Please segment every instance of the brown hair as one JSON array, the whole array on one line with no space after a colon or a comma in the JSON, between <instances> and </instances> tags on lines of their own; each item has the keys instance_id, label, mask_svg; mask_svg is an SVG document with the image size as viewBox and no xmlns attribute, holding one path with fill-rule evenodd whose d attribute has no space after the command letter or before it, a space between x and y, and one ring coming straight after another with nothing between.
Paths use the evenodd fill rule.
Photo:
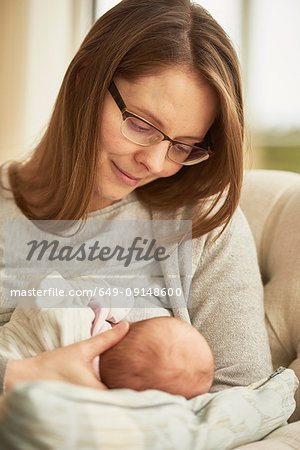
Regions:
<instances>
[{"instance_id":1,"label":"brown hair","mask_svg":"<svg viewBox=\"0 0 300 450\"><path fill-rule=\"evenodd\" d=\"M185 166L173 176L158 179L135 190L139 199L151 208L158 210L173 210L190 204L190 216L193 220L193 237L199 236L221 225L227 225L238 205L243 173L243 139L244 133L243 108L238 60L229 38L220 26L201 6L192 4L187 0L123 0L99 19L90 30L66 72L49 125L43 137L28 159L22 163L17 161L10 165L9 177L16 204L29 219L68 220L87 219L88 209L97 175L97 143L102 104L110 81L117 73L131 79L169 67L188 67L199 73L216 91L219 101L219 114L210 130L214 156L199 164L192 166ZM76 83L80 72L80 83Z\"/></svg>"}]
</instances>

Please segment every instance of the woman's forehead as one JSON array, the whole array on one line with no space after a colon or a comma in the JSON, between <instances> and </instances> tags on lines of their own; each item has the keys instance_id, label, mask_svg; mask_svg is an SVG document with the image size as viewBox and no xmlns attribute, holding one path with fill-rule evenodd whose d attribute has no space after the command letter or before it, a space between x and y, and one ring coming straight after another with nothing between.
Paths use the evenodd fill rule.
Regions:
<instances>
[{"instance_id":1,"label":"woman's forehead","mask_svg":"<svg viewBox=\"0 0 300 450\"><path fill-rule=\"evenodd\" d=\"M133 80L129 80L119 77L117 81L122 96L128 109L142 116L146 119L163 129L167 133L174 134L181 129L181 136L194 137L201 137L212 124L217 113L218 105L218 101L217 96L212 88L197 74L191 71L176 69L168 69L152 75L143 76Z\"/></svg>"}]
</instances>

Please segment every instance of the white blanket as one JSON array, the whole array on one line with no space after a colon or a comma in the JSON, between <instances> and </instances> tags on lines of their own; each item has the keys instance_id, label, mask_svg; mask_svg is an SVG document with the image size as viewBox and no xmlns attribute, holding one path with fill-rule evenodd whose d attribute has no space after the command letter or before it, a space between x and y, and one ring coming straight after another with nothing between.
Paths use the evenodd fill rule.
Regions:
<instances>
[{"instance_id":1,"label":"white blanket","mask_svg":"<svg viewBox=\"0 0 300 450\"><path fill-rule=\"evenodd\" d=\"M32 450L47 448L47 450L103 449L154 450L219 450L232 449L244 444L261 439L269 433L284 424L295 408L294 393L298 383L293 371L287 369L263 382L257 383L248 387L237 387L212 394L208 393L190 400L159 391L151 390L140 392L129 390L120 390L102 391L55 382L37 382L20 385L0 400L0 435L1 449Z\"/></svg>"}]
</instances>

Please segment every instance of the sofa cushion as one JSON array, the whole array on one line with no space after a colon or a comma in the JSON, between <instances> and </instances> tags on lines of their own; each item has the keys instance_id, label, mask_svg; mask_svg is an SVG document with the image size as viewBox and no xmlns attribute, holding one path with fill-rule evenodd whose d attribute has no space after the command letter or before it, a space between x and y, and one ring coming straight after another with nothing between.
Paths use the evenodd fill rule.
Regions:
<instances>
[{"instance_id":1,"label":"sofa cushion","mask_svg":"<svg viewBox=\"0 0 300 450\"><path fill-rule=\"evenodd\" d=\"M242 191L241 206L251 227L256 243L260 268L264 285L266 322L269 337L274 369L280 365L291 367L300 379L300 175L288 172L264 170L246 171ZM300 420L300 389L296 394L297 408L291 420Z\"/></svg>"}]
</instances>

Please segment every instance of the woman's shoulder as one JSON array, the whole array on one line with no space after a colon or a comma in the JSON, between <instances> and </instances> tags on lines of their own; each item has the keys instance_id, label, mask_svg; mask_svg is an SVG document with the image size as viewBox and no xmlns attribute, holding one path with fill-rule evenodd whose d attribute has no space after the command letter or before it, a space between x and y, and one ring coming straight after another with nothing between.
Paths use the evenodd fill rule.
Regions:
<instances>
[{"instance_id":1,"label":"woman's shoulder","mask_svg":"<svg viewBox=\"0 0 300 450\"><path fill-rule=\"evenodd\" d=\"M6 163L0 166L0 196L1 200L3 198L9 197L8 198L12 196L12 194L10 190L10 185L8 173L9 169L9 163Z\"/></svg>"},{"instance_id":2,"label":"woman's shoulder","mask_svg":"<svg viewBox=\"0 0 300 450\"><path fill-rule=\"evenodd\" d=\"M0 168L0 212L1 210L0 219L2 221L12 219L24 218L24 216L16 205L12 191L10 189L10 185L9 181L8 174L9 163L7 163Z\"/></svg>"},{"instance_id":3,"label":"woman's shoulder","mask_svg":"<svg viewBox=\"0 0 300 450\"><path fill-rule=\"evenodd\" d=\"M214 198L210 198L205 204L193 205L194 206L186 205L181 207L173 210L163 211L152 211L152 220L177 220L181 221L183 220L192 222L192 218L197 214L197 208L201 208L205 207L207 209L213 203ZM246 218L242 210L239 205L238 205L229 222L224 231L225 235L231 234L235 232L239 232L249 234L250 229ZM216 236L220 234L224 226L225 225L221 224L213 229L207 233L199 237L194 239L195 241L200 240L214 240ZM218 203L215 208L211 211L210 215L212 216L220 206Z\"/></svg>"},{"instance_id":4,"label":"woman's shoulder","mask_svg":"<svg viewBox=\"0 0 300 450\"><path fill-rule=\"evenodd\" d=\"M245 216L240 206L238 206L228 224L223 231L224 225L215 228L208 233L193 240L193 262L197 267L202 259L202 263L211 257L219 259L223 257L235 260L238 256L245 255L244 261L246 265L246 260L257 261L257 251L255 241L252 232Z\"/></svg>"}]
</instances>

